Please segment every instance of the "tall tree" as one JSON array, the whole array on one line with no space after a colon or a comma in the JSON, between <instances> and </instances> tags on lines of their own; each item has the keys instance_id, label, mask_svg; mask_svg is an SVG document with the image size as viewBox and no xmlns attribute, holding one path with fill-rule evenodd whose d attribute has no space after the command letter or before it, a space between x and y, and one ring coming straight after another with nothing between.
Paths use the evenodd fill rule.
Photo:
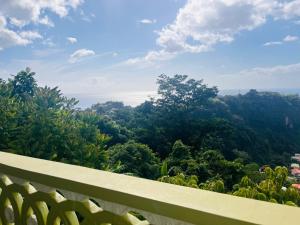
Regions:
<instances>
[{"instance_id":1,"label":"tall tree","mask_svg":"<svg viewBox=\"0 0 300 225\"><path fill-rule=\"evenodd\" d=\"M36 81L34 78L35 73L33 72L31 72L30 68L27 67L26 69L21 71L15 76L11 82L12 82L12 96L14 96L24 101L25 100L34 95L34 93L36 86L37 86Z\"/></svg>"}]
</instances>

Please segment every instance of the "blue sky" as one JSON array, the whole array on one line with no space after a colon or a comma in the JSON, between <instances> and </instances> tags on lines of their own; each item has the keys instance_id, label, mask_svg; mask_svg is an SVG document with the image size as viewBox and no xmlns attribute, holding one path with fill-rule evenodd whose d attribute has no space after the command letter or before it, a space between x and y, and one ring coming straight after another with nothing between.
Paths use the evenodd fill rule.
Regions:
<instances>
[{"instance_id":1,"label":"blue sky","mask_svg":"<svg viewBox=\"0 0 300 225\"><path fill-rule=\"evenodd\" d=\"M170 75L179 74L187 74L196 79L203 79L208 85L216 85L221 89L241 89L256 88L261 89L300 88L300 0L163 0L56 0L0 0L0 77L5 79L28 66L37 73L36 77L40 85L57 86L68 96L77 97L83 106L109 100L121 100L128 104L135 105L143 101L149 96L155 95L157 76L163 73Z\"/></svg>"}]
</instances>

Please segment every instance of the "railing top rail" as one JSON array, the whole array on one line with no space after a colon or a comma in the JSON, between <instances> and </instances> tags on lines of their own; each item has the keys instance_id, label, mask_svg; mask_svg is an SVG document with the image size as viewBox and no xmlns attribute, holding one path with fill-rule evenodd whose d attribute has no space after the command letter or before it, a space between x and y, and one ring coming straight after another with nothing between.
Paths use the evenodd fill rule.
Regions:
<instances>
[{"instance_id":1,"label":"railing top rail","mask_svg":"<svg viewBox=\"0 0 300 225\"><path fill-rule=\"evenodd\" d=\"M178 186L145 179L92 169L50 161L38 159L2 152L0 152L0 173L45 185L51 187L81 194L89 197L124 205L137 209L160 215L193 224L197 224L232 225L237 224L242 225L246 224L283 225L285 224L292 225L300 224L300 209L296 207L292 207L244 198L202 190Z\"/></svg>"}]
</instances>

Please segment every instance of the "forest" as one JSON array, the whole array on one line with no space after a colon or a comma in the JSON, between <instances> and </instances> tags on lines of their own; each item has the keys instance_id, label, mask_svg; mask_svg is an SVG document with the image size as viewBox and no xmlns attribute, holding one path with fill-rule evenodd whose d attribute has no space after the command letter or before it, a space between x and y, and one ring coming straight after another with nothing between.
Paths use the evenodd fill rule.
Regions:
<instances>
[{"instance_id":1,"label":"forest","mask_svg":"<svg viewBox=\"0 0 300 225\"><path fill-rule=\"evenodd\" d=\"M41 87L37 85L34 72L27 68L6 80L0 79L0 150L28 156L68 163L180 185L293 206L300 206L300 193L292 187L288 177L289 173L287 168L290 163L290 157L300 149L300 97L296 95L283 95L273 92L262 92L251 90L245 94L226 96L218 95L218 87L209 87L201 80L190 79L187 75L178 75L170 76L163 74L157 77L157 98L150 98L136 107L127 106L120 102L109 101L95 104L85 110L77 107L78 100L65 97L58 87Z\"/></svg>"}]
</instances>

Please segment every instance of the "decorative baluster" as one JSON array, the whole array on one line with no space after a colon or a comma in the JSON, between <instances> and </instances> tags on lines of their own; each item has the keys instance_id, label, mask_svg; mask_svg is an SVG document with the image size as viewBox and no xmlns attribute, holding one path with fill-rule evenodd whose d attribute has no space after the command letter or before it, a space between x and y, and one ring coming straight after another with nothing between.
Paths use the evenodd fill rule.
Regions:
<instances>
[{"instance_id":1,"label":"decorative baluster","mask_svg":"<svg viewBox=\"0 0 300 225\"><path fill-rule=\"evenodd\" d=\"M11 205L9 205L4 209L4 213L7 223L14 223L15 221L15 216L13 208Z\"/></svg>"}]
</instances>

